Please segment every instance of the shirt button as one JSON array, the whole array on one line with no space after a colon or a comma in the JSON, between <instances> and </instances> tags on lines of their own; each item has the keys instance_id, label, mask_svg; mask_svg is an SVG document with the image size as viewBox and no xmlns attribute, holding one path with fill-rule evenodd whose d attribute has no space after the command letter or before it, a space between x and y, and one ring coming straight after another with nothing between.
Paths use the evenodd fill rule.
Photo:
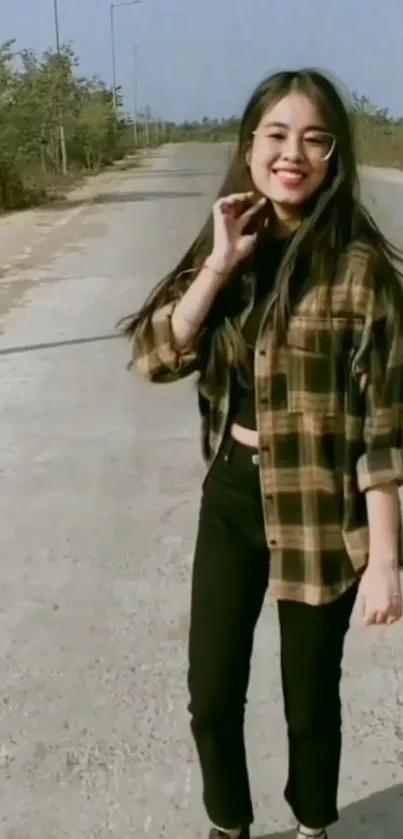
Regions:
<instances>
[{"instance_id":1,"label":"shirt button","mask_svg":"<svg viewBox=\"0 0 403 839\"><path fill-rule=\"evenodd\" d=\"M267 407L269 404L269 400L267 397L263 397L262 399L261 397L260 403L262 407Z\"/></svg>"},{"instance_id":2,"label":"shirt button","mask_svg":"<svg viewBox=\"0 0 403 839\"><path fill-rule=\"evenodd\" d=\"M267 355L267 351L263 349L259 351L259 353L261 356L265 356Z\"/></svg>"},{"instance_id":3,"label":"shirt button","mask_svg":"<svg viewBox=\"0 0 403 839\"><path fill-rule=\"evenodd\" d=\"M271 547L272 545L274 548L277 544L277 541L273 539L270 539L269 543Z\"/></svg>"},{"instance_id":4,"label":"shirt button","mask_svg":"<svg viewBox=\"0 0 403 839\"><path fill-rule=\"evenodd\" d=\"M269 493L270 494L266 494L266 500L270 501L271 502L272 502L274 498L273 494Z\"/></svg>"}]
</instances>

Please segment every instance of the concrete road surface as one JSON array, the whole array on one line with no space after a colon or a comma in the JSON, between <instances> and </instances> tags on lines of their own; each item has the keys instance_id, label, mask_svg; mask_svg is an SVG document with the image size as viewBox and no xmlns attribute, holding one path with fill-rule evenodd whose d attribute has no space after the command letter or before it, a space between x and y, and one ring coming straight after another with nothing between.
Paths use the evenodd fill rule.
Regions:
<instances>
[{"instance_id":1,"label":"concrete road surface","mask_svg":"<svg viewBox=\"0 0 403 839\"><path fill-rule=\"evenodd\" d=\"M60 224L31 249L24 268L7 275L0 283L1 480L0 695L0 837L6 839L122 839L150 837L202 839L206 825L200 801L200 780L188 728L185 681L189 583L201 471L194 387L191 381L165 388L146 384L125 370L128 349L119 341L80 342L83 338L110 333L118 317L137 306L154 283L181 254L205 216L229 154L225 146L166 147L152 157L150 168L120 175L99 198L63 223L63 208L54 212ZM390 629L352 630L348 639L344 679L345 745L340 794L342 821L330 835L336 839L401 839L403 835L403 626ZM256 810L255 835L272 839L291 837L292 819L281 797L287 760L279 677L278 634L275 607L267 601L258 629L246 729ZM366 197L396 234L403 219L403 184L388 177L367 182Z\"/></svg>"}]
</instances>

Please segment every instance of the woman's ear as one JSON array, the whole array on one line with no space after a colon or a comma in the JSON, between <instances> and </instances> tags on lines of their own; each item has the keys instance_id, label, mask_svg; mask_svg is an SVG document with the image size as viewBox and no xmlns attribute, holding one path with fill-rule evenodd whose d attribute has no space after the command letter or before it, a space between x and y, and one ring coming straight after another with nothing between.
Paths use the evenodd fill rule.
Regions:
<instances>
[{"instance_id":1,"label":"woman's ear","mask_svg":"<svg viewBox=\"0 0 403 839\"><path fill-rule=\"evenodd\" d=\"M251 164L252 152L252 146L253 138L248 141L245 152L245 162L248 169L250 169Z\"/></svg>"}]
</instances>

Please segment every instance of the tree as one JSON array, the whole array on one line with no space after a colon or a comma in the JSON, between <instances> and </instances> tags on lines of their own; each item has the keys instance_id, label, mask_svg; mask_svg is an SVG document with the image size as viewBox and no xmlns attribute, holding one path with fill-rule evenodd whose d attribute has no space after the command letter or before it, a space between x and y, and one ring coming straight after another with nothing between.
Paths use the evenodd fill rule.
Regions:
<instances>
[{"instance_id":1,"label":"tree","mask_svg":"<svg viewBox=\"0 0 403 839\"><path fill-rule=\"evenodd\" d=\"M95 170L121 156L124 149L122 139L127 131L126 120L116 120L111 92L99 79L87 79L79 76L79 60L70 46L63 46L59 54L49 49L39 57L29 50L17 50L12 40L0 46L0 209L7 209L21 206L44 197L49 186L61 177L60 132L61 120L64 125L68 159L71 169Z\"/></svg>"}]
</instances>

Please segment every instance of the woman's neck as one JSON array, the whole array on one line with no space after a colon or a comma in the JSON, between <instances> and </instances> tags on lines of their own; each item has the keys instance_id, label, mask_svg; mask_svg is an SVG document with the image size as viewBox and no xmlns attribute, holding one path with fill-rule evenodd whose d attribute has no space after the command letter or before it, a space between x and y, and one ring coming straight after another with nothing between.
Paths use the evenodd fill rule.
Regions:
<instances>
[{"instance_id":1,"label":"woman's neck","mask_svg":"<svg viewBox=\"0 0 403 839\"><path fill-rule=\"evenodd\" d=\"M301 214L298 212L298 208L288 208L282 205L273 205L272 208L273 212L269 224L271 235L280 238L284 238L290 236L298 229L301 224L302 220Z\"/></svg>"},{"instance_id":2,"label":"woman's neck","mask_svg":"<svg viewBox=\"0 0 403 839\"><path fill-rule=\"evenodd\" d=\"M274 237L279 238L286 238L291 236L299 227L301 223L301 218L295 219L297 218L282 219L275 217L272 227L271 233Z\"/></svg>"}]
</instances>

